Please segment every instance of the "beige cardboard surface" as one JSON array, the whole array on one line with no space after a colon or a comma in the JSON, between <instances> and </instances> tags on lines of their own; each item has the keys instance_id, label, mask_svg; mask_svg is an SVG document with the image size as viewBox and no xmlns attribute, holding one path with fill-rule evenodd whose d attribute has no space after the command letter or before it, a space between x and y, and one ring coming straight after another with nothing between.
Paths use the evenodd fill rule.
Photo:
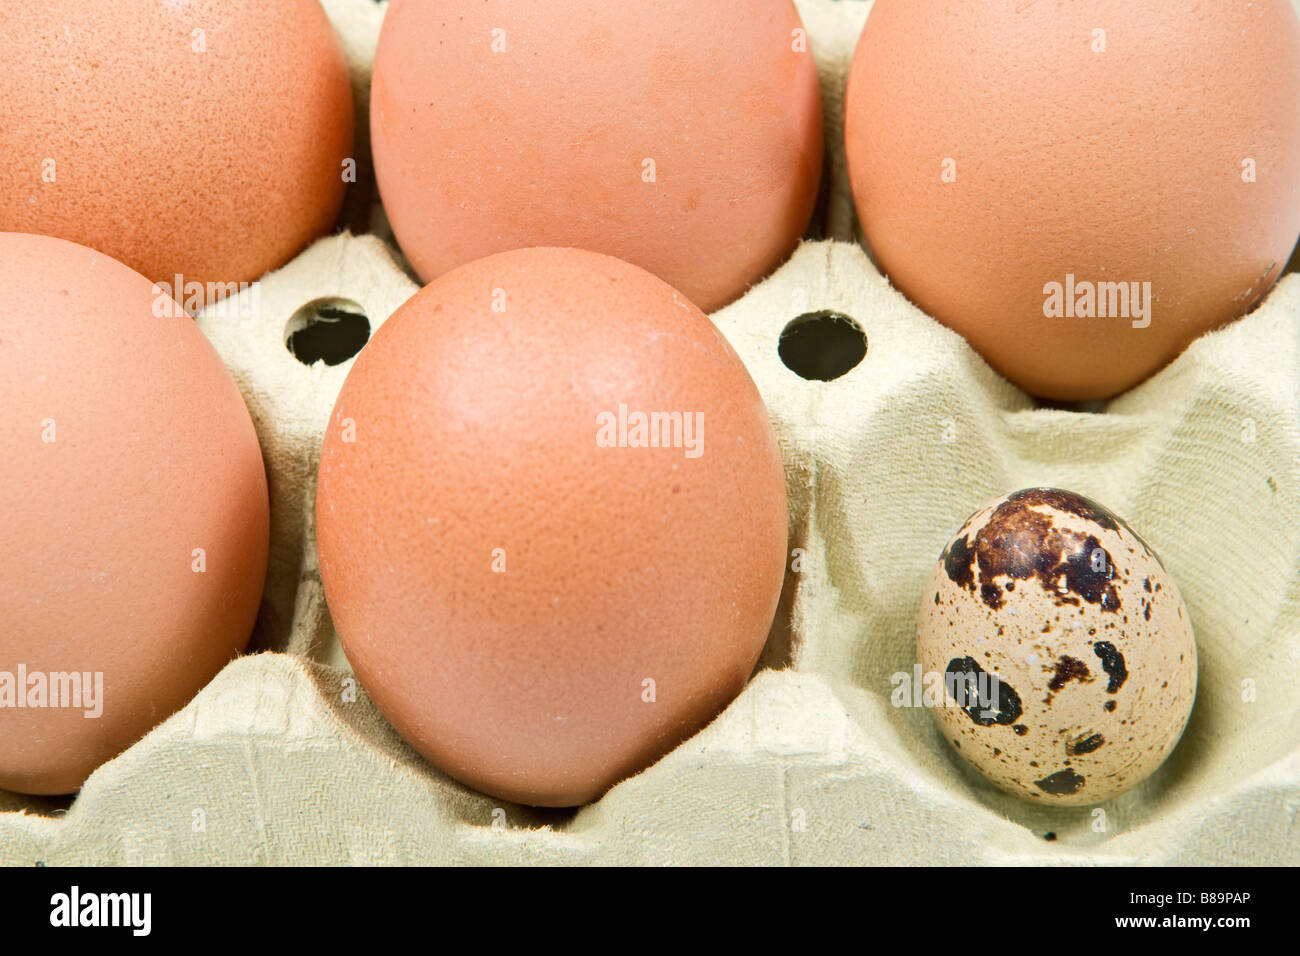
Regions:
<instances>
[{"instance_id":1,"label":"beige cardboard surface","mask_svg":"<svg viewBox=\"0 0 1300 956\"><path fill-rule=\"evenodd\" d=\"M94 774L74 803L0 793L0 863L774 863L978 864L983 863L1300 863L1300 293L1300 276L1288 276L1254 315L1198 341L1168 369L1095 415L1044 409L994 374L963 341L896 294L852 241L807 242L775 275L714 317L757 380L776 425L787 467L793 569L760 670L740 698L704 731L588 808L545 812L496 802L465 788L426 764L393 733L354 682L330 624L319 580L311 515L319 437L349 365L304 367L285 348L286 326L298 310L318 300L348 300L378 325L416 290L396 251L374 236L341 235L321 241L265 280L242 314L204 314L199 320L240 383L262 442L272 494L272 555L253 653L232 663L190 705ZM1069 810L1028 805L997 791L963 766L923 710L891 706L892 674L912 671L916 615L926 577L948 538L972 511L997 494L1033 484L1059 485L1098 499L1127 519L1159 552L1182 590L1199 641L1200 689L1192 721L1172 758L1146 783L1106 805ZM847 241L854 229L839 143L839 94L868 3L800 2L822 70L831 169L823 233ZM868 336L867 357L833 382L807 382L786 368L776 352L781 331L797 315L827 309L850 315ZM329 0L362 102L381 11L366 0Z\"/></svg>"}]
</instances>

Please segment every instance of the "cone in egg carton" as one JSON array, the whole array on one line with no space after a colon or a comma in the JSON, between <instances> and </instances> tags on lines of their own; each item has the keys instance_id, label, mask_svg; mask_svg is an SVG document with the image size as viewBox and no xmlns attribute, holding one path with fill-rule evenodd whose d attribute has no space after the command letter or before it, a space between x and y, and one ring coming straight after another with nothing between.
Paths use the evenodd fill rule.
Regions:
<instances>
[{"instance_id":1,"label":"cone in egg carton","mask_svg":"<svg viewBox=\"0 0 1300 956\"><path fill-rule=\"evenodd\" d=\"M1194 340L1170 363L1090 414L1037 401L997 373L960 335L920 309L884 277L856 239L850 157L840 144L850 67L871 3L799 2L820 79L828 154L813 235L768 277L710 316L758 387L784 464L788 512L782 586L766 648L743 692L702 730L578 810L535 810L460 784L453 756L432 767L395 732L348 664L324 598L315 524L319 457L341 389L359 359L304 362L334 330L367 326L370 339L420 287L394 246L374 236L331 236L259 282L256 322L210 311L197 319L240 385L261 442L270 486L272 546L253 648L273 652L238 658L178 714L92 776L63 820L11 813L0 818L6 860L164 862L294 862L915 863L1026 862L1295 863L1286 807L1298 788L1294 707L1300 542L1300 287L1285 277L1250 315ZM1157 771L1123 793L1064 807L1031 778L1020 796L945 739L946 717L932 714L917 656L918 617L936 579L973 598L981 617L950 627L978 639L990 608L946 573L956 538L976 547L980 528L965 524L981 506L1024 488L1070 489L1100 503L1135 529L1178 590L1194 630L1199 669L1195 706L1182 741ZM1022 712L1044 714L1092 694L1103 716L1114 675L1077 625L1062 630L1089 649L1028 662L1016 647ZM1110 748L1078 746L1115 731L1080 727L1016 769L1084 777L1107 776ZM1035 578L991 574L974 558L973 583L1001 586L1000 627L1029 639L1035 614L1011 596L1050 592ZM994 707L987 727L958 711L954 744L986 729L1020 742L1057 735L1048 723L1022 734ZM1131 714L1167 680L1157 659L1115 689ZM374 28L373 7L339 0L326 4L338 27ZM1113 624L1101 602L1056 603L1050 608ZM162 791L189 814L167 823L152 796ZM364 42L349 63L355 82L366 83ZM1057 673L1062 656L1090 664L1086 676L1071 665ZM1131 573L1116 545L1107 566ZM1052 516L1054 529L1075 528L1068 512ZM42 810L42 804L9 797L13 809ZM725 603L699 614L702 631ZM1122 339L1140 352L1142 328ZM1069 352L1040 360L1068 366ZM375 482L377 500L396 491Z\"/></svg>"}]
</instances>

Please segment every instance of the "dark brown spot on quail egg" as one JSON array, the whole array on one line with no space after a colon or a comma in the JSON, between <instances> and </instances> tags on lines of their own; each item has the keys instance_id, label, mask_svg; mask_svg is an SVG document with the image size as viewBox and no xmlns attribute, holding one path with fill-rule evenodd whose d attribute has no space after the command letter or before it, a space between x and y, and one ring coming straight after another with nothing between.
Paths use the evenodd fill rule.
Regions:
<instances>
[{"instance_id":1,"label":"dark brown spot on quail egg","mask_svg":"<svg viewBox=\"0 0 1300 956\"><path fill-rule=\"evenodd\" d=\"M1105 742L1103 735L1096 733L1091 733L1066 742L1066 753L1072 756L1075 755L1091 753L1101 747Z\"/></svg>"},{"instance_id":2,"label":"dark brown spot on quail egg","mask_svg":"<svg viewBox=\"0 0 1300 956\"><path fill-rule=\"evenodd\" d=\"M1086 778L1072 770L1067 768L1035 781L1035 785L1045 793L1058 796L1066 796L1078 793L1084 786Z\"/></svg>"},{"instance_id":3,"label":"dark brown spot on quail egg","mask_svg":"<svg viewBox=\"0 0 1300 956\"><path fill-rule=\"evenodd\" d=\"M1114 562L1095 535L1057 526L1050 512L1043 511L1045 504L1076 516L1102 514L1098 506L1080 497L1050 489L1029 489L1003 500L975 535L973 546L969 538L959 536L945 549L943 561L948 578L960 587L975 590L978 575L978 592L986 605L997 610L1004 604L1015 580L1036 579L1057 604L1078 605L1082 600L1113 613L1121 607L1113 582ZM1113 531L1119 526L1109 517L1096 527ZM998 579L1014 579L999 585Z\"/></svg>"},{"instance_id":4,"label":"dark brown spot on quail egg","mask_svg":"<svg viewBox=\"0 0 1300 956\"><path fill-rule=\"evenodd\" d=\"M948 578L960 587L967 588L972 585L974 571L973 566L973 553L968 544L966 538L959 535L950 544L943 554L942 559Z\"/></svg>"},{"instance_id":5,"label":"dark brown spot on quail egg","mask_svg":"<svg viewBox=\"0 0 1300 956\"><path fill-rule=\"evenodd\" d=\"M1071 680L1086 682L1091 681L1091 675L1086 665L1080 660L1069 655L1063 655L1057 662L1054 668L1049 668L1052 672L1052 676L1048 683L1048 689L1053 692L1048 694L1043 703L1050 706L1055 692L1059 691Z\"/></svg>"},{"instance_id":6,"label":"dark brown spot on quail egg","mask_svg":"<svg viewBox=\"0 0 1300 956\"><path fill-rule=\"evenodd\" d=\"M1021 699L1015 690L996 675L992 675L985 671L973 657L951 659L945 670L945 689L947 694L965 712L972 722L980 726L988 726L992 724L1011 724L1020 716L1022 709Z\"/></svg>"},{"instance_id":7,"label":"dark brown spot on quail egg","mask_svg":"<svg viewBox=\"0 0 1300 956\"><path fill-rule=\"evenodd\" d=\"M1128 674L1123 654L1111 642L1096 642L1093 646L1094 653L1100 658L1103 670L1110 678L1106 689L1108 694L1116 694L1126 681ZM1179 660L1184 660L1181 654Z\"/></svg>"}]
</instances>

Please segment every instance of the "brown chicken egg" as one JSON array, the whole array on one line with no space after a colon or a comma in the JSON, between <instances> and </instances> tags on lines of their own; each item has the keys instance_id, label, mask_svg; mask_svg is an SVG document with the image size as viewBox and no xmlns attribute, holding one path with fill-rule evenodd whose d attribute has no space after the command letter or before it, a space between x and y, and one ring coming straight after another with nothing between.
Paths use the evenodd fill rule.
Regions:
<instances>
[{"instance_id":1,"label":"brown chicken egg","mask_svg":"<svg viewBox=\"0 0 1300 956\"><path fill-rule=\"evenodd\" d=\"M189 282L203 286L205 302L226 296L230 284L250 281L279 266L332 227L341 206L352 137L352 96L344 61L330 24L317 0L115 0L110 4L73 0L5 0L0 38L0 230L52 235L98 249L169 288L178 300Z\"/></svg>"},{"instance_id":2,"label":"brown chicken egg","mask_svg":"<svg viewBox=\"0 0 1300 956\"><path fill-rule=\"evenodd\" d=\"M56 238L0 233L0 492L0 512L7 523L0 567L0 789L55 795L78 790L89 774L181 707L246 645L258 610L267 563L269 512L266 477L254 427L233 377L190 317L143 276L97 252Z\"/></svg>"},{"instance_id":3,"label":"brown chicken egg","mask_svg":"<svg viewBox=\"0 0 1300 956\"><path fill-rule=\"evenodd\" d=\"M544 248L501 253L452 271L420 291L384 324L359 356L337 400L322 450L316 507L321 573L330 610L348 660L379 709L410 744L443 771L488 794L526 804L564 806L593 801L619 780L641 770L710 721L743 688L767 639L783 581L787 526L784 468L763 401L742 362L710 320L681 294L640 268L594 252Z\"/></svg>"},{"instance_id":4,"label":"brown chicken egg","mask_svg":"<svg viewBox=\"0 0 1300 956\"><path fill-rule=\"evenodd\" d=\"M575 246L617 256L655 273L710 313L736 298L786 259L808 225L816 198L822 161L822 121L816 68L792 0L660 0L654 3L616 3L600 0L460 4L393 0L386 14L375 62L370 116L376 173L388 219L404 253L424 281L484 255L527 246Z\"/></svg>"},{"instance_id":5,"label":"brown chicken egg","mask_svg":"<svg viewBox=\"0 0 1300 956\"><path fill-rule=\"evenodd\" d=\"M1095 502L1068 491L1034 487L991 502L970 518L946 548L931 577L919 618L917 652L923 675L943 683L942 705L931 710L941 730L958 753L998 787L1035 802L1068 805L1097 804L1128 790L1150 775L1174 748L1191 713L1197 686L1197 657L1190 620L1175 583L1156 554L1126 523Z\"/></svg>"},{"instance_id":6,"label":"brown chicken egg","mask_svg":"<svg viewBox=\"0 0 1300 956\"><path fill-rule=\"evenodd\" d=\"M1290 0L1090 0L984 3L961 0L875 0L856 52L846 95L846 148L854 200L869 249L893 285L925 311L958 332L1001 374L1031 394L1062 400L1106 399L1136 385L1176 357L1195 337L1254 310L1277 281L1300 234L1300 21Z\"/></svg>"}]
</instances>

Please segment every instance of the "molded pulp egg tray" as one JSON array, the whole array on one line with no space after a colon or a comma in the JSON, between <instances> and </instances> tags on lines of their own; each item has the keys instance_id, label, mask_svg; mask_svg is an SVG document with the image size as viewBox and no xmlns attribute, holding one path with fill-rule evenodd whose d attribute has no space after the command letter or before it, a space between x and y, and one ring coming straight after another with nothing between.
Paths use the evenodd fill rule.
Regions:
<instances>
[{"instance_id":1,"label":"molded pulp egg tray","mask_svg":"<svg viewBox=\"0 0 1300 956\"><path fill-rule=\"evenodd\" d=\"M74 802L0 793L0 863L147 863L891 863L895 864L1066 863L1300 863L1300 274L1287 275L1256 313L1200 340L1154 378L1091 413L1043 407L996 375L960 338L904 300L876 270L858 242L842 147L842 90L869 3L805 0L799 4L821 72L827 127L825 189L810 239L774 275L713 316L757 380L780 439L788 478L790 551L797 554L760 667L742 695L704 730L588 807L560 812L508 805L470 790L428 765L389 728L351 676L324 602L314 544L315 472L324 425L351 363L304 365L285 345L304 315L330 305L366 314L373 330L416 291L365 181L352 188L351 232L321 240L262 282L250 320L206 312L197 319L238 380L262 441L272 497L272 547L263 605L249 655L233 661L196 699L94 775ZM1094 808L1035 806L999 792L960 762L923 708L891 706L892 674L913 671L917 613L927 577L950 535L988 499L1030 485L1062 486L1104 502L1152 542L1183 592L1200 653L1199 697L1182 742L1157 773L1131 792ZM806 381L783 364L777 346L792 319L825 310L852 317L868 339L864 360L834 381ZM384 7L365 0L326 0L357 86L359 163L366 169L369 72Z\"/></svg>"}]
</instances>

